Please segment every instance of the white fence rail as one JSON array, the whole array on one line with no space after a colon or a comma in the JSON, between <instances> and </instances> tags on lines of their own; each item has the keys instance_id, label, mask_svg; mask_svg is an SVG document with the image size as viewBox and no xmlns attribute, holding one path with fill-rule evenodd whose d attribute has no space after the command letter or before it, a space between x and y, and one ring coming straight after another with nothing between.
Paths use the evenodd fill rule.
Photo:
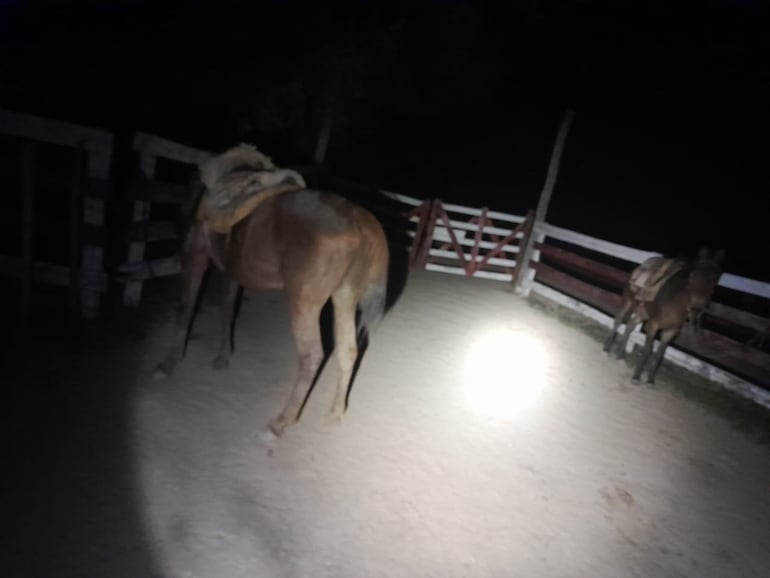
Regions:
<instances>
[{"instance_id":1,"label":"white fence rail","mask_svg":"<svg viewBox=\"0 0 770 578\"><path fill-rule=\"evenodd\" d=\"M511 234L515 226L525 221L526 217L454 204L442 204L449 218L449 224L459 245L464 248L493 249L498 244L481 237L489 234L503 239ZM546 223L535 223L533 234L538 245L550 238L634 264L639 263L652 256L658 256L659 252L638 249L596 238ZM665 354L667 359L770 408L770 392L758 387L744 379L674 347L670 347ZM146 160L147 168L154 167L154 159L163 158L194 164L208 157L210 153L182 146L151 135L137 135L133 145ZM611 326L611 318L594 307L536 281L534 269L529 269L523 283L532 291L591 318L606 326ZM157 275L173 274L179 271L178 261L174 258L143 262L140 253L135 253L136 261L123 266L123 270L132 272L139 288L142 280ZM427 270L467 276L468 271L459 265L461 261L457 251L431 246L428 254L445 262L427 262L425 266ZM770 298L770 284L726 273L720 279L720 286L764 298ZM520 247L507 243L503 248L508 255L488 258L489 265L508 268L515 267ZM389 191L381 191L385 195L403 204L406 212L423 206L425 200ZM451 236L442 219L433 229L432 241L441 244L450 244ZM473 276L507 282L511 281L511 274L506 272L479 270L473 272ZM462 217L485 218L496 221L494 227L484 223L481 232L478 224L462 220ZM638 329L631 337L630 344L640 343L643 337ZM468 263L475 256L463 250L463 257ZM540 260L540 251L534 250L532 260L536 262ZM446 263L456 258L457 266ZM484 258L478 253L475 257L477 262ZM418 223L421 217L413 217L412 221Z\"/></svg>"}]
</instances>

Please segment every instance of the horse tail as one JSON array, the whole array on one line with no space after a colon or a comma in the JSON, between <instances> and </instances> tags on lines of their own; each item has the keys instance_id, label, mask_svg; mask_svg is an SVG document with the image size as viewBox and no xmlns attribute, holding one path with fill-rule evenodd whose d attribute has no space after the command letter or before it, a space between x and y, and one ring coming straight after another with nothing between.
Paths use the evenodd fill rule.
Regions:
<instances>
[{"instance_id":1,"label":"horse tail","mask_svg":"<svg viewBox=\"0 0 770 578\"><path fill-rule=\"evenodd\" d=\"M363 296L359 304L359 315L357 325L357 333L359 340L370 333L377 325L383 317L385 313L387 292L387 283L384 278L382 281L374 282L370 284Z\"/></svg>"},{"instance_id":2,"label":"horse tail","mask_svg":"<svg viewBox=\"0 0 770 578\"><path fill-rule=\"evenodd\" d=\"M368 266L363 295L359 301L356 327L359 349L365 349L368 338L382 319L389 308L388 299L391 295L390 278L390 251L387 237L379 220L369 210L363 210L364 221L367 225L366 229L368 241L366 251Z\"/></svg>"}]
</instances>

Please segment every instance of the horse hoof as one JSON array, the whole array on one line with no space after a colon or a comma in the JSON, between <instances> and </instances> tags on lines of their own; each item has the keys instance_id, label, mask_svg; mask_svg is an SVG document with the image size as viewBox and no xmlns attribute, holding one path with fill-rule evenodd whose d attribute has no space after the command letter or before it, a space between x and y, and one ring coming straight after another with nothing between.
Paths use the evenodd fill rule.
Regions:
<instances>
[{"instance_id":1,"label":"horse hoof","mask_svg":"<svg viewBox=\"0 0 770 578\"><path fill-rule=\"evenodd\" d=\"M276 438L281 437L285 429L286 425L283 421L277 419L273 419L269 424L269 430Z\"/></svg>"},{"instance_id":2,"label":"horse hoof","mask_svg":"<svg viewBox=\"0 0 770 578\"><path fill-rule=\"evenodd\" d=\"M341 424L344 412L332 411L327 415L326 422L327 426L337 426Z\"/></svg>"},{"instance_id":3,"label":"horse hoof","mask_svg":"<svg viewBox=\"0 0 770 578\"><path fill-rule=\"evenodd\" d=\"M632 377L631 382L634 385L640 385L641 382L639 378L637 377Z\"/></svg>"},{"instance_id":4,"label":"horse hoof","mask_svg":"<svg viewBox=\"0 0 770 578\"><path fill-rule=\"evenodd\" d=\"M172 372L162 364L156 367L153 373L153 379L156 381L160 381L169 378Z\"/></svg>"},{"instance_id":5,"label":"horse hoof","mask_svg":"<svg viewBox=\"0 0 770 578\"><path fill-rule=\"evenodd\" d=\"M220 370L229 368L230 363L229 359L221 356L217 356L214 360L212 364L213 369Z\"/></svg>"},{"instance_id":6,"label":"horse hoof","mask_svg":"<svg viewBox=\"0 0 770 578\"><path fill-rule=\"evenodd\" d=\"M276 441L278 438L272 430L271 428L267 428L259 434L259 439L263 442L269 444Z\"/></svg>"}]
</instances>

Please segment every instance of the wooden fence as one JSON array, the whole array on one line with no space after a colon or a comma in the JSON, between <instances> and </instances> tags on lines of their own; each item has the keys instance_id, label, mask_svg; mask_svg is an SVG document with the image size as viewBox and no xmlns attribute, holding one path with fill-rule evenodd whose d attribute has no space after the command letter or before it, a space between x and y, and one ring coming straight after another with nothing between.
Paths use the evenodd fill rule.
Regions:
<instances>
[{"instance_id":1,"label":"wooden fence","mask_svg":"<svg viewBox=\"0 0 770 578\"><path fill-rule=\"evenodd\" d=\"M770 407L770 356L759 348L749 347L745 343L750 336L764 334L770 326L770 319L738 306L752 303L755 310L766 310L770 296L770 284L723 272L711 304L704 315L702 333L696 336L687 328L682 330L665 356L676 363ZM631 269L646 258L660 254L627 247L547 224L535 224L539 259L531 264L536 274L528 289L551 300L576 310L608 327L621 304L621 293ZM645 336L637 329L632 335L629 347L643 342ZM750 384L763 386L759 390ZM615 263L607 264L608 257Z\"/></svg>"},{"instance_id":2,"label":"wooden fence","mask_svg":"<svg viewBox=\"0 0 770 578\"><path fill-rule=\"evenodd\" d=\"M544 223L534 223L532 213L521 216L490 210L415 198L386 191L381 193L403 205L403 211L413 224L410 263L413 268L512 282L521 287L524 295L533 293L579 312L608 327L620 304L622 288L634 266L658 252L641 250L606 241ZM749 295L761 300L770 300L770 284L725 273L721 277L715 299L705 316L703 334L697 337L684 329L666 353L667 359L770 407L770 357L760 349L745 346L739 336L765 332L770 324L767 318L727 303L732 294ZM120 271L138 290L126 291L126 304L137 303L142 281L153 277L176 274L180 269L177 256L142 261L140 251L136 248ZM175 144L151 135L139 134L133 143L145 166L152 166L159 157L193 165L208 157L210 153ZM147 215L150 202L181 203L187 198L185 185L148 182L132 191L137 206L136 215ZM137 246L173 235L172 224L137 219L133 235ZM528 235L534 236L534 248L530 263L520 263L519 251ZM629 342L631 347L642 342L645 336L637 328Z\"/></svg>"},{"instance_id":3,"label":"wooden fence","mask_svg":"<svg viewBox=\"0 0 770 578\"><path fill-rule=\"evenodd\" d=\"M127 262L119 267L120 279L124 282L123 303L130 306L140 304L143 282L150 278L177 274L181 271L179 258L175 255L159 259L145 260L145 251L147 242L171 240L177 237L177 224L173 221L150 221L152 203L161 203L181 205L189 201L188 195L189 187L179 183L160 182L155 180L158 161L164 159L188 165L191 171L197 164L210 157L211 153L176 143L156 136L143 133L136 133L133 143L133 149L138 153L140 169L144 181L127 187L126 195L132 203L132 223L128 233Z\"/></svg>"},{"instance_id":4,"label":"wooden fence","mask_svg":"<svg viewBox=\"0 0 770 578\"><path fill-rule=\"evenodd\" d=\"M381 190L384 195L398 204L412 223L410 265L415 268L515 283L524 295L536 294L581 313L608 327L620 304L620 293L631 269L643 260L659 253L630 248L541 222L535 222L531 212L526 216L420 199ZM112 134L98 130L0 110L0 132L18 138L22 150L19 179L23 200L20 216L23 250L20 256L0 255L0 272L21 279L21 317L29 311L29 287L33 280L69 286L71 296L79 292L82 311L87 318L97 315L100 294L107 290L109 278L104 269L104 206L109 194L109 176L113 145ZM744 344L751 335L767 335L770 320L745 303L751 298L766 308L770 300L770 284L723 273L715 297L704 318L704 332L697 337L685 329L666 352L666 358L770 408L770 356L759 347L749 347ZM125 243L125 260L117 268L117 281L122 284L123 304L138 305L145 280L180 273L180 262L175 249L163 256L148 256L151 245L176 240L179 224L172 218L153 219L153 205L182 205L190 201L186 178L171 182L158 174L159 161L178 163L190 176L196 165L212 154L148 134L137 133L132 146L138 155L141 178L126 188L125 195L131 205L131 221L121 238ZM36 140L65 146L73 150L73 167L86 166L83 175L75 168L71 186L70 233L70 262L66 265L35 262L31 241L34 229L34 150ZM520 249L530 237L535 247L529 263L521 262ZM641 343L644 335L638 329L631 336L630 346Z\"/></svg>"},{"instance_id":5,"label":"wooden fence","mask_svg":"<svg viewBox=\"0 0 770 578\"><path fill-rule=\"evenodd\" d=\"M661 253L631 248L544 223L532 222L532 212L525 217L455 205L443 205L437 201L423 201L394 193L387 194L407 205L406 213L415 224L412 265L417 268L518 283L524 295L535 294L576 311L608 327L621 304L621 293L631 270L644 260ZM705 314L703 334L696 336L686 327L666 352L667 359L770 408L770 356L759 348L745 345L746 337L768 334L770 319L728 303L751 300L767 307L770 296L770 284L723 272L713 301ZM517 262L519 247L524 246L523 238L534 235L534 252L526 267ZM629 341L629 347L643 343L644 333L637 328ZM462 220L449 214L466 216Z\"/></svg>"},{"instance_id":6,"label":"wooden fence","mask_svg":"<svg viewBox=\"0 0 770 578\"><path fill-rule=\"evenodd\" d=\"M113 151L113 135L102 130L0 109L0 134L13 141L20 151L19 174L16 180L20 197L20 210L6 208L3 222L4 226L18 230L20 235L20 253L0 255L0 274L18 279L19 285L19 324L25 328L29 323L33 282L69 288L69 306L72 311L79 309L84 318L93 318L98 315L101 296L108 289L108 277L104 270L105 242L105 204L110 195L110 174ZM53 226L49 217L41 218L42 203L37 198L38 180L46 174L46 168L37 160L42 152L51 153L51 145L58 145L62 150L53 152L59 156L68 154L71 167L69 183L61 185L61 194L68 197L68 210L54 220L67 222L68 264L36 260L35 243L43 229Z\"/></svg>"}]
</instances>

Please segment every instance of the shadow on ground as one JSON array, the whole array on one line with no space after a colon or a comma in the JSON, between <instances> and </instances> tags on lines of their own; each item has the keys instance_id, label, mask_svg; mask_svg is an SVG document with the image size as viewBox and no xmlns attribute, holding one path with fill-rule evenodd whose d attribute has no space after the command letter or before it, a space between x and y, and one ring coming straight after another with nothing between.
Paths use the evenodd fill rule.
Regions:
<instances>
[{"instance_id":1,"label":"shadow on ground","mask_svg":"<svg viewBox=\"0 0 770 578\"><path fill-rule=\"evenodd\" d=\"M110 355L116 348L130 346L135 339L119 335L114 326L104 321L98 327L36 331L39 336L8 343L10 336L4 335L2 388L3 398L1 419L3 464L1 517L3 521L0 567L6 577L157 577L144 531L131 447L130 404L138 370L131 364L110 367Z\"/></svg>"},{"instance_id":2,"label":"shadow on ground","mask_svg":"<svg viewBox=\"0 0 770 578\"><path fill-rule=\"evenodd\" d=\"M759 405L721 386L664 359L656 380L656 387L677 396L695 401L724 419L735 429L745 433L755 440L770 447L770 411ZM603 343L607 336L609 329L579 314L533 294L530 304L537 309L557 317L562 322L590 336L599 343ZM632 371L640 353L640 347L636 346L624 362L628 372L629 384Z\"/></svg>"}]
</instances>

